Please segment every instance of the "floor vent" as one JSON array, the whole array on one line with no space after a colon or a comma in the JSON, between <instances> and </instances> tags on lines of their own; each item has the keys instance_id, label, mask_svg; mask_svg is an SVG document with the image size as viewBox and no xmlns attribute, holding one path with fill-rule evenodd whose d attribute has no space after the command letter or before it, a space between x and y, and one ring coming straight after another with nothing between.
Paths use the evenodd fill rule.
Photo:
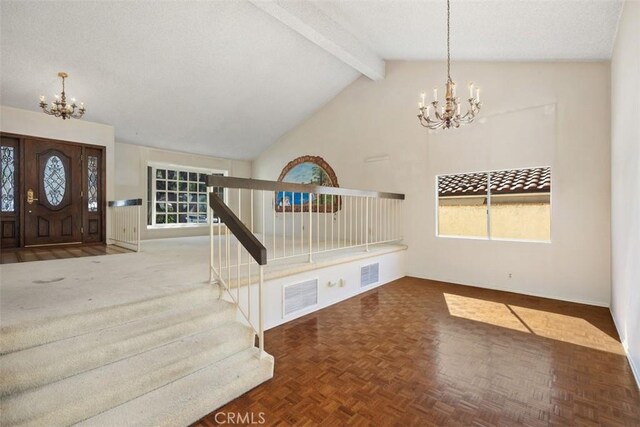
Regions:
<instances>
[{"instance_id":1,"label":"floor vent","mask_svg":"<svg viewBox=\"0 0 640 427\"><path fill-rule=\"evenodd\" d=\"M314 279L295 284L284 286L284 305L283 312L284 316L300 311L318 304L318 279Z\"/></svg>"},{"instance_id":2,"label":"floor vent","mask_svg":"<svg viewBox=\"0 0 640 427\"><path fill-rule=\"evenodd\" d=\"M360 286L363 287L371 285L377 283L379 280L379 263L375 263L361 267L361 271Z\"/></svg>"}]
</instances>

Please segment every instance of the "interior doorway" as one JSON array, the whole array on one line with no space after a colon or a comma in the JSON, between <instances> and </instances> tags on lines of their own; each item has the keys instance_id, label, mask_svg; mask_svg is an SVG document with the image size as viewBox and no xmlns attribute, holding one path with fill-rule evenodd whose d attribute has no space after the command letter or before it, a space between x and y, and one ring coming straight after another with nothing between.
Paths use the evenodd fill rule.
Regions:
<instances>
[{"instance_id":1,"label":"interior doorway","mask_svg":"<svg viewBox=\"0 0 640 427\"><path fill-rule=\"evenodd\" d=\"M3 248L25 247L105 242L105 186L104 147L3 133L1 137L0 176L0 228Z\"/></svg>"}]
</instances>

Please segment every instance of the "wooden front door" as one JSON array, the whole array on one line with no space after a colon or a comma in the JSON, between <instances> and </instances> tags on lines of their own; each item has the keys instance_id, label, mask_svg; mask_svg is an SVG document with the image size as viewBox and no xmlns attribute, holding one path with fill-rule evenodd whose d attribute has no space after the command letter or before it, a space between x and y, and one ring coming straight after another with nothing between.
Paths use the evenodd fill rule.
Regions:
<instances>
[{"instance_id":1,"label":"wooden front door","mask_svg":"<svg viewBox=\"0 0 640 427\"><path fill-rule=\"evenodd\" d=\"M24 153L24 241L24 246L76 243L82 242L83 212L83 185L82 146L39 140L25 140Z\"/></svg>"},{"instance_id":2,"label":"wooden front door","mask_svg":"<svg viewBox=\"0 0 640 427\"><path fill-rule=\"evenodd\" d=\"M19 186L20 180L19 167L20 161L20 138L10 137L2 135L0 138L0 241L0 248L11 248L19 246L20 224L20 193Z\"/></svg>"}]
</instances>

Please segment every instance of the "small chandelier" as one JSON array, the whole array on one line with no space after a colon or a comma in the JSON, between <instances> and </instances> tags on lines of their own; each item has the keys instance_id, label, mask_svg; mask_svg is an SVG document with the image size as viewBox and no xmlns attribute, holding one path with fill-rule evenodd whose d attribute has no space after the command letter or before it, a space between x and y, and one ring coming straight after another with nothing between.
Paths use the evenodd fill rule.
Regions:
<instances>
[{"instance_id":1,"label":"small chandelier","mask_svg":"<svg viewBox=\"0 0 640 427\"><path fill-rule=\"evenodd\" d=\"M82 101L78 107L75 98L72 97L71 104L67 104L65 90L65 79L69 75L65 72L59 72L58 75L62 80L62 91L60 95L55 95L55 99L49 107L44 96L40 96L40 106L44 113L57 117L61 117L64 121L68 118L74 118L78 119L82 117L86 110Z\"/></svg>"},{"instance_id":2,"label":"small chandelier","mask_svg":"<svg viewBox=\"0 0 640 427\"><path fill-rule=\"evenodd\" d=\"M452 127L457 128L462 124L467 124L472 122L479 111L481 107L480 98L480 89L476 88L474 97L474 86L473 82L469 82L469 97L468 101L470 106L467 112L461 116L461 107L459 98L456 97L456 83L451 79L450 73L450 0L447 0L447 80L445 90L445 101L443 106L439 107L438 103L437 88L433 89L434 100L429 104L425 104L425 91L421 95L421 100L418 104L419 108L418 118L421 125L430 129L436 129L440 128L447 129ZM433 117L431 114L433 109Z\"/></svg>"}]
</instances>

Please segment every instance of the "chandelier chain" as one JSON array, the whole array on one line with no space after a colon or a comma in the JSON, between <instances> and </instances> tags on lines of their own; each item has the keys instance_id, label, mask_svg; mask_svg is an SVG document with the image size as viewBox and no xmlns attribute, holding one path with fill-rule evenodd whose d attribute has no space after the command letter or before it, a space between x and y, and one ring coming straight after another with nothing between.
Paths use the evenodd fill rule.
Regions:
<instances>
[{"instance_id":1,"label":"chandelier chain","mask_svg":"<svg viewBox=\"0 0 640 427\"><path fill-rule=\"evenodd\" d=\"M447 0L447 71L448 81L451 81L450 70L450 0Z\"/></svg>"}]
</instances>

